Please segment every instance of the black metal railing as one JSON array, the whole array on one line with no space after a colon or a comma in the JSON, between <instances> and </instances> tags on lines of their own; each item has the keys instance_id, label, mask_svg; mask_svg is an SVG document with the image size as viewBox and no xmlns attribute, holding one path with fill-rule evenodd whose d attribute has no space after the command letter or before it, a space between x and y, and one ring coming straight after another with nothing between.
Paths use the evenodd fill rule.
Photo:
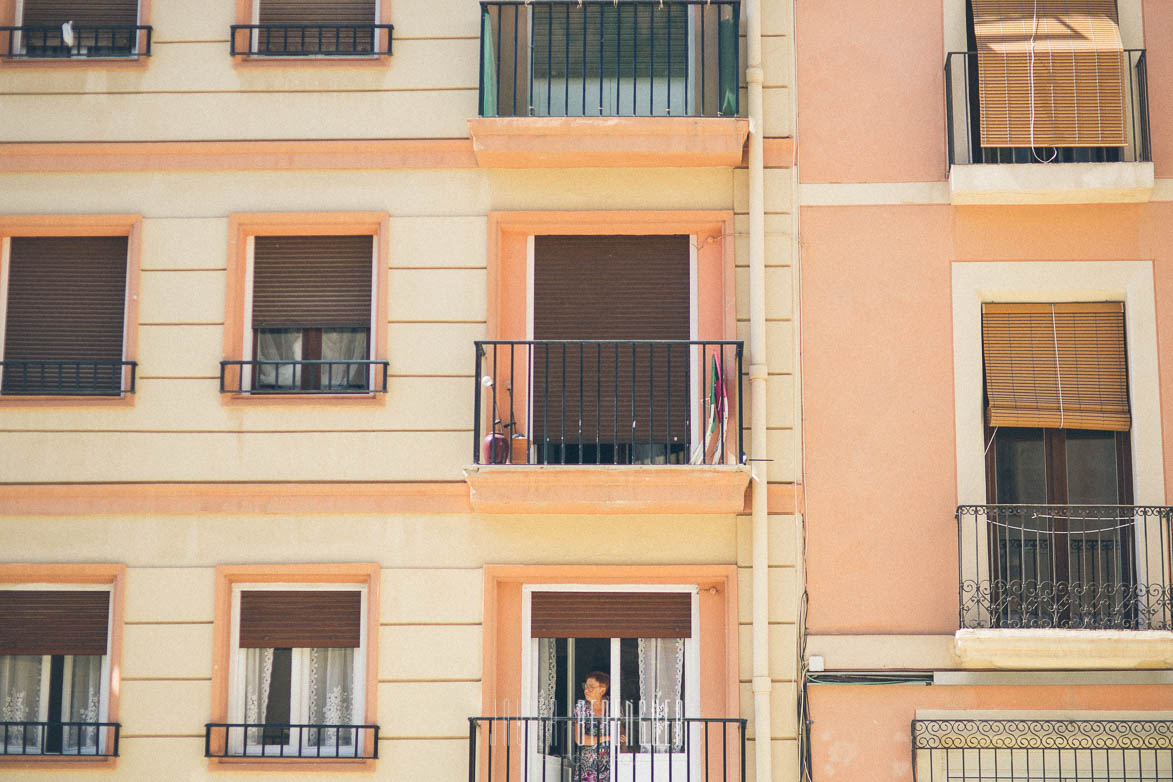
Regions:
<instances>
[{"instance_id":1,"label":"black metal railing","mask_svg":"<svg viewBox=\"0 0 1173 782\"><path fill-rule=\"evenodd\" d=\"M78 360L51 361L30 360L11 360L0 362L0 394L7 395L110 396L133 393L135 389L137 363L133 361L100 361Z\"/></svg>"},{"instance_id":2,"label":"black metal railing","mask_svg":"<svg viewBox=\"0 0 1173 782\"><path fill-rule=\"evenodd\" d=\"M1062 780L1066 782L1173 782L1173 720L1057 720L1035 719L955 719L913 720L911 725L914 778L917 782L984 782L988 780Z\"/></svg>"},{"instance_id":3,"label":"black metal railing","mask_svg":"<svg viewBox=\"0 0 1173 782\"><path fill-rule=\"evenodd\" d=\"M737 116L739 100L739 0L533 0L495 0L481 3L481 32L479 108L480 116Z\"/></svg>"},{"instance_id":4,"label":"black metal railing","mask_svg":"<svg viewBox=\"0 0 1173 782\"><path fill-rule=\"evenodd\" d=\"M475 341L473 462L477 464L737 464L743 462L741 375L743 345L742 341L594 340Z\"/></svg>"},{"instance_id":5,"label":"black metal railing","mask_svg":"<svg viewBox=\"0 0 1173 782\"><path fill-rule=\"evenodd\" d=\"M58 756L117 757L119 752L120 722L50 722L0 721L0 756Z\"/></svg>"},{"instance_id":6,"label":"black metal railing","mask_svg":"<svg viewBox=\"0 0 1173 782\"><path fill-rule=\"evenodd\" d=\"M387 392L389 362L366 360L269 360L235 361L221 361L220 376L220 392L244 394L365 394Z\"/></svg>"},{"instance_id":7,"label":"black metal railing","mask_svg":"<svg viewBox=\"0 0 1173 782\"><path fill-rule=\"evenodd\" d=\"M62 26L34 26L0 27L0 51L4 51L6 57L24 59L61 58L126 58L151 55L152 27L139 25L73 26L70 31L71 39L67 38Z\"/></svg>"},{"instance_id":8,"label":"black metal railing","mask_svg":"<svg viewBox=\"0 0 1173 782\"><path fill-rule=\"evenodd\" d=\"M262 25L232 25L230 33L231 55L236 56L281 57L350 57L391 55L393 24L267 24Z\"/></svg>"},{"instance_id":9,"label":"black metal railing","mask_svg":"<svg viewBox=\"0 0 1173 782\"><path fill-rule=\"evenodd\" d=\"M1148 93L1145 49L1124 50L1122 58L1125 136L1126 146L1034 147L981 147L981 116L977 52L952 52L947 55L945 67L946 121L948 164L1079 162L1151 162L1148 108Z\"/></svg>"},{"instance_id":10,"label":"black metal railing","mask_svg":"<svg viewBox=\"0 0 1173 782\"><path fill-rule=\"evenodd\" d=\"M469 717L469 782L516 782L596 778L619 782L654 780L686 782L745 782L746 719L730 718L679 718ZM577 743L586 735L595 743Z\"/></svg>"},{"instance_id":11,"label":"black metal railing","mask_svg":"<svg viewBox=\"0 0 1173 782\"><path fill-rule=\"evenodd\" d=\"M265 723L207 723L205 737L205 757L262 757L332 759L377 759L379 726L373 725Z\"/></svg>"},{"instance_id":12,"label":"black metal railing","mask_svg":"<svg viewBox=\"0 0 1173 782\"><path fill-rule=\"evenodd\" d=\"M959 622L961 628L1056 628L1156 630L1173 630L1173 548L1169 532L1173 508L1161 506L986 505L957 507L960 575L959 584Z\"/></svg>"}]
</instances>

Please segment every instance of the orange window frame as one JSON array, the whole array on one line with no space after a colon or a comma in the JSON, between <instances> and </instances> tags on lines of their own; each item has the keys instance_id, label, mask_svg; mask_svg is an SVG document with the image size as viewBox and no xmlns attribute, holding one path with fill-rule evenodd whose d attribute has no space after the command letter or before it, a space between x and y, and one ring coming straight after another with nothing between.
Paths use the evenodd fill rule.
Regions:
<instances>
[{"instance_id":1,"label":"orange window frame","mask_svg":"<svg viewBox=\"0 0 1173 782\"><path fill-rule=\"evenodd\" d=\"M142 55L117 59L84 58L33 60L0 57L0 64L6 67L39 68L67 68L100 70L134 68L146 68L150 57ZM25 0L0 0L0 26L14 26L17 18L17 6ZM150 26L152 0L139 0L138 25L143 26ZM11 33L0 33L0 51L7 52Z\"/></svg>"},{"instance_id":2,"label":"orange window frame","mask_svg":"<svg viewBox=\"0 0 1173 782\"><path fill-rule=\"evenodd\" d=\"M246 55L238 55L234 58L236 66L249 67L277 66L282 67L333 67L342 66L351 68L364 66L373 67L386 67L390 61L390 55L384 55L357 57L331 57L319 58L264 56L251 57ZM235 0L235 25L249 25L253 23L254 13L259 7L260 0ZM391 24L391 0L377 0L378 14L374 24ZM376 49L386 49L391 31L376 31Z\"/></svg>"}]
</instances>

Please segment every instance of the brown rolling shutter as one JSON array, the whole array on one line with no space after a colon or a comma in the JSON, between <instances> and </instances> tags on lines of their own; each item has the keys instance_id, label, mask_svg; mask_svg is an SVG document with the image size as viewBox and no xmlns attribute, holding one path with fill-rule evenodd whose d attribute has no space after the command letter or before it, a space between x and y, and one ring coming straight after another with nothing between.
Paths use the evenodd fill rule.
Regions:
<instances>
[{"instance_id":1,"label":"brown rolling shutter","mask_svg":"<svg viewBox=\"0 0 1173 782\"><path fill-rule=\"evenodd\" d=\"M260 0L259 25L331 25L375 24L376 0Z\"/></svg>"},{"instance_id":2,"label":"brown rolling shutter","mask_svg":"<svg viewBox=\"0 0 1173 782\"><path fill-rule=\"evenodd\" d=\"M689 340L689 236L672 236L539 236L535 238L534 302L534 339L539 340ZM579 413L581 409L583 441L647 443L688 442L687 421L689 410L689 352L687 346L642 345L635 348L607 346L565 347L559 345L534 349L532 406L534 442L576 442L579 438Z\"/></svg>"},{"instance_id":3,"label":"brown rolling shutter","mask_svg":"<svg viewBox=\"0 0 1173 782\"><path fill-rule=\"evenodd\" d=\"M122 361L126 287L127 237L30 238L14 237L11 241L8 296L4 351L4 360L77 360Z\"/></svg>"},{"instance_id":4,"label":"brown rolling shutter","mask_svg":"<svg viewBox=\"0 0 1173 782\"><path fill-rule=\"evenodd\" d=\"M53 0L23 0L21 22L23 26L59 26L68 21L72 21L75 27L112 26L133 26L138 24L138 0Z\"/></svg>"},{"instance_id":5,"label":"brown rolling shutter","mask_svg":"<svg viewBox=\"0 0 1173 782\"><path fill-rule=\"evenodd\" d=\"M974 31L977 43L982 147L1125 146L1125 122L1124 57L1114 0L1025 0L972 0Z\"/></svg>"},{"instance_id":6,"label":"brown rolling shutter","mask_svg":"<svg viewBox=\"0 0 1173 782\"><path fill-rule=\"evenodd\" d=\"M553 592L537 591L531 594L531 637L604 638L691 638L691 594L684 592Z\"/></svg>"},{"instance_id":7,"label":"brown rolling shutter","mask_svg":"<svg viewBox=\"0 0 1173 782\"><path fill-rule=\"evenodd\" d=\"M295 591L256 590L240 592L240 648L311 648L315 647L354 648L360 645L361 595L360 591L317 590Z\"/></svg>"},{"instance_id":8,"label":"brown rolling shutter","mask_svg":"<svg viewBox=\"0 0 1173 782\"><path fill-rule=\"evenodd\" d=\"M0 655L102 655L107 654L110 592L106 591L31 590L0 590Z\"/></svg>"},{"instance_id":9,"label":"brown rolling shutter","mask_svg":"<svg viewBox=\"0 0 1173 782\"><path fill-rule=\"evenodd\" d=\"M983 308L983 343L988 425L1125 431L1130 428L1123 304L1119 303L1061 303L1053 304L986 304Z\"/></svg>"},{"instance_id":10,"label":"brown rolling shutter","mask_svg":"<svg viewBox=\"0 0 1173 782\"><path fill-rule=\"evenodd\" d=\"M373 236L259 236L255 238L252 323L254 328L368 327L371 322L372 269Z\"/></svg>"}]
</instances>

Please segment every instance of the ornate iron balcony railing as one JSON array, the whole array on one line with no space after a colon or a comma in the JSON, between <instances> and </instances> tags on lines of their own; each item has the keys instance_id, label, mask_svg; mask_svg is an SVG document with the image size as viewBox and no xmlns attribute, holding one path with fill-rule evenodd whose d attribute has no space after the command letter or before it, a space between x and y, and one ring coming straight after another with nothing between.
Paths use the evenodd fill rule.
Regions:
<instances>
[{"instance_id":1,"label":"ornate iron balcony railing","mask_svg":"<svg viewBox=\"0 0 1173 782\"><path fill-rule=\"evenodd\" d=\"M958 507L959 621L961 628L1071 628L1094 629L1173 629L1173 548L1169 531L1173 508L1158 506L983 505Z\"/></svg>"},{"instance_id":2,"label":"ornate iron balcony railing","mask_svg":"<svg viewBox=\"0 0 1173 782\"><path fill-rule=\"evenodd\" d=\"M1032 719L957 719L913 720L911 724L914 778L918 782L1037 782L1056 780L1067 782L1173 782L1173 720L1054 720Z\"/></svg>"},{"instance_id":3,"label":"ornate iron balcony railing","mask_svg":"<svg viewBox=\"0 0 1173 782\"><path fill-rule=\"evenodd\" d=\"M391 55L393 25L381 24L266 24L262 25L231 25L230 46L232 56L277 57L355 57Z\"/></svg>"},{"instance_id":4,"label":"ornate iron balcony railing","mask_svg":"<svg viewBox=\"0 0 1173 782\"><path fill-rule=\"evenodd\" d=\"M116 757L119 753L120 722L79 722L75 721L55 722L0 721L0 756L51 756Z\"/></svg>"},{"instance_id":5,"label":"ornate iron balcony railing","mask_svg":"<svg viewBox=\"0 0 1173 782\"><path fill-rule=\"evenodd\" d=\"M738 341L689 341L651 340L587 341L555 340L511 341L475 341L473 462L479 464L677 464L737 464L743 461L741 377L743 343Z\"/></svg>"},{"instance_id":6,"label":"ornate iron balcony railing","mask_svg":"<svg viewBox=\"0 0 1173 782\"><path fill-rule=\"evenodd\" d=\"M480 115L569 117L612 116L737 116L740 74L739 51L740 0L495 0L481 3Z\"/></svg>"},{"instance_id":7,"label":"ornate iron balcony railing","mask_svg":"<svg viewBox=\"0 0 1173 782\"><path fill-rule=\"evenodd\" d=\"M106 26L75 26L71 27L72 39L67 39L61 26L34 26L0 27L0 51L5 51L5 57L20 59L77 58L130 58L151 55L152 27L139 25L110 25Z\"/></svg>"},{"instance_id":8,"label":"ornate iron balcony railing","mask_svg":"<svg viewBox=\"0 0 1173 782\"><path fill-rule=\"evenodd\" d=\"M387 389L389 362L365 360L274 360L230 361L221 361L220 378L220 392L243 394L355 394L384 393Z\"/></svg>"},{"instance_id":9,"label":"ornate iron balcony railing","mask_svg":"<svg viewBox=\"0 0 1173 782\"><path fill-rule=\"evenodd\" d=\"M73 396L115 396L135 392L137 362L132 361L108 361L66 360L62 361L10 360L0 362L0 394L6 395Z\"/></svg>"},{"instance_id":10,"label":"ornate iron balcony railing","mask_svg":"<svg viewBox=\"0 0 1173 782\"><path fill-rule=\"evenodd\" d=\"M1127 144L1122 147L1094 146L1072 147L981 147L981 115L978 80L978 52L949 52L945 63L946 141L948 164L1079 162L1151 162L1147 80L1147 63L1144 49L1124 50L1122 55L1124 116Z\"/></svg>"},{"instance_id":11,"label":"ornate iron balcony railing","mask_svg":"<svg viewBox=\"0 0 1173 782\"><path fill-rule=\"evenodd\" d=\"M568 779L576 767L583 774L608 768L610 782L635 782L639 780L696 780L700 782L746 782L746 720L734 718L640 718L518 717L469 717L469 782L519 782ZM588 735L597 743L580 743Z\"/></svg>"},{"instance_id":12,"label":"ornate iron balcony railing","mask_svg":"<svg viewBox=\"0 0 1173 782\"><path fill-rule=\"evenodd\" d=\"M207 723L205 737L205 757L257 757L317 759L377 759L379 726L373 725L270 723Z\"/></svg>"}]
</instances>

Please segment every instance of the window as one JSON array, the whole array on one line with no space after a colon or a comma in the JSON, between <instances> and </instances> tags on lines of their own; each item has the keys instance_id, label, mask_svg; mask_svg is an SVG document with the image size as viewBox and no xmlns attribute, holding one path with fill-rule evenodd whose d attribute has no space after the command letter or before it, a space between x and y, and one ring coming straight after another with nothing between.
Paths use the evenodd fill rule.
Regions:
<instances>
[{"instance_id":1,"label":"window","mask_svg":"<svg viewBox=\"0 0 1173 782\"><path fill-rule=\"evenodd\" d=\"M140 21L139 0L21 0L16 7L15 29L9 33L8 56L30 58L123 58L149 54L151 28Z\"/></svg>"},{"instance_id":2,"label":"window","mask_svg":"<svg viewBox=\"0 0 1173 782\"><path fill-rule=\"evenodd\" d=\"M13 227L8 236L0 239L0 299L5 307L0 327L0 394L6 397L119 397L134 391L136 363L131 359L136 311L138 218L50 218Z\"/></svg>"},{"instance_id":3,"label":"window","mask_svg":"<svg viewBox=\"0 0 1173 782\"><path fill-rule=\"evenodd\" d=\"M232 27L232 54L262 57L349 57L390 54L391 25L378 23L381 18L378 0L257 0L251 6L251 17Z\"/></svg>"},{"instance_id":4,"label":"window","mask_svg":"<svg viewBox=\"0 0 1173 782\"><path fill-rule=\"evenodd\" d=\"M245 253L236 255L230 285L230 313L239 307L239 322L234 317L226 332L228 359L223 363L221 391L255 396L308 394L367 395L386 390L387 361L377 360L382 350L386 316L380 292L385 284L384 242L380 240L384 219L361 220L352 225L300 223L283 215L282 220L263 229L240 225L237 244Z\"/></svg>"}]
</instances>

